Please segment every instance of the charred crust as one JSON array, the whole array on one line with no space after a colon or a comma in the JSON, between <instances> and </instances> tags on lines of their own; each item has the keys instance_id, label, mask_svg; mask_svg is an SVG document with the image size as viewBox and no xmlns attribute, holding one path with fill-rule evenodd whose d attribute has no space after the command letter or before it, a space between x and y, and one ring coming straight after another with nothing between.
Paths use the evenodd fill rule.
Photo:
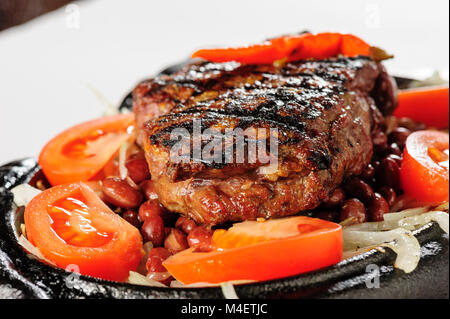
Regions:
<instances>
[{"instance_id":1,"label":"charred crust","mask_svg":"<svg viewBox=\"0 0 450 319\"><path fill-rule=\"evenodd\" d=\"M325 170L329 168L331 163L331 158L329 154L326 150L311 150L311 154L310 155L307 159L308 160L314 164L319 170Z\"/></svg>"}]
</instances>

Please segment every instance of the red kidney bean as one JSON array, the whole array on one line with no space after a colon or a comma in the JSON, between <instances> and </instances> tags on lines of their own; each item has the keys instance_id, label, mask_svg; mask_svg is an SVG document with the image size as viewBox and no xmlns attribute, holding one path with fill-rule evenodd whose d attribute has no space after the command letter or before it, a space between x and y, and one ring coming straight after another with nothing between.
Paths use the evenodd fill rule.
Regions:
<instances>
[{"instance_id":1,"label":"red kidney bean","mask_svg":"<svg viewBox=\"0 0 450 319\"><path fill-rule=\"evenodd\" d=\"M373 133L372 138L374 150L375 154L376 153L384 151L387 147L387 141L388 141L387 137L385 133L381 131L377 131Z\"/></svg>"},{"instance_id":2,"label":"red kidney bean","mask_svg":"<svg viewBox=\"0 0 450 319\"><path fill-rule=\"evenodd\" d=\"M156 247L162 246L165 236L165 232L164 223L161 217L157 215L153 215L146 219L141 229L141 233L143 237L144 242L148 242L148 241L152 242L153 246Z\"/></svg>"},{"instance_id":3,"label":"red kidney bean","mask_svg":"<svg viewBox=\"0 0 450 319\"><path fill-rule=\"evenodd\" d=\"M415 131L422 130L426 129L426 125L422 123L417 123L412 120L413 119L407 118L399 118L398 121L398 126L409 129L411 131Z\"/></svg>"},{"instance_id":4,"label":"red kidney bean","mask_svg":"<svg viewBox=\"0 0 450 319\"><path fill-rule=\"evenodd\" d=\"M140 228L142 223L141 222L138 217L138 214L135 212L131 210L129 210L125 212L122 217L129 223L139 229Z\"/></svg>"},{"instance_id":5,"label":"red kidney bean","mask_svg":"<svg viewBox=\"0 0 450 319\"><path fill-rule=\"evenodd\" d=\"M408 129L403 127L398 127L394 129L393 129L391 133L389 134L388 139L389 143L393 143L397 144L402 150L404 148L406 141L406 140L411 133L411 130Z\"/></svg>"},{"instance_id":6,"label":"red kidney bean","mask_svg":"<svg viewBox=\"0 0 450 319\"><path fill-rule=\"evenodd\" d=\"M344 221L350 219L348 218L352 218L354 224L357 224L365 222L367 218L366 215L366 209L363 203L357 199L353 198L345 201L344 204L341 209L340 213L340 217L341 221Z\"/></svg>"},{"instance_id":7,"label":"red kidney bean","mask_svg":"<svg viewBox=\"0 0 450 319\"><path fill-rule=\"evenodd\" d=\"M381 161L372 159L372 162L370 164L374 167L375 171L376 174L376 171L380 164L380 162Z\"/></svg>"},{"instance_id":8,"label":"red kidney bean","mask_svg":"<svg viewBox=\"0 0 450 319\"><path fill-rule=\"evenodd\" d=\"M147 277L151 278L150 279L158 281L168 286L173 279L167 271L167 270L162 264L165 260L171 256L171 253L166 249L162 247L158 247L150 250L147 260L146 264L146 268L148 272Z\"/></svg>"},{"instance_id":9,"label":"red kidney bean","mask_svg":"<svg viewBox=\"0 0 450 319\"><path fill-rule=\"evenodd\" d=\"M111 204L122 208L129 209L137 207L141 203L143 199L142 193L131 186L126 182L116 177L110 177L103 180L102 185L102 191L106 201Z\"/></svg>"},{"instance_id":10,"label":"red kidney bean","mask_svg":"<svg viewBox=\"0 0 450 319\"><path fill-rule=\"evenodd\" d=\"M426 130L428 128L426 124L418 122L416 123L415 124L415 131L424 130Z\"/></svg>"},{"instance_id":11,"label":"red kidney bean","mask_svg":"<svg viewBox=\"0 0 450 319\"><path fill-rule=\"evenodd\" d=\"M159 202L160 201L154 200L148 200L141 205L139 209L138 215L140 220L144 222L150 217L156 215L161 217L162 218L164 214L164 210L165 210Z\"/></svg>"},{"instance_id":12,"label":"red kidney bean","mask_svg":"<svg viewBox=\"0 0 450 319\"><path fill-rule=\"evenodd\" d=\"M178 219L179 215L179 214L171 212L164 208L162 217L166 225L169 225L174 226L177 219Z\"/></svg>"},{"instance_id":13,"label":"red kidney bean","mask_svg":"<svg viewBox=\"0 0 450 319\"><path fill-rule=\"evenodd\" d=\"M393 154L389 154L389 155L385 157L389 158L394 159L397 163L399 166L400 167L401 167L402 159L402 157L398 155Z\"/></svg>"},{"instance_id":14,"label":"red kidney bean","mask_svg":"<svg viewBox=\"0 0 450 319\"><path fill-rule=\"evenodd\" d=\"M164 230L165 237L167 237L170 233L172 228L170 227L165 227Z\"/></svg>"},{"instance_id":15,"label":"red kidney bean","mask_svg":"<svg viewBox=\"0 0 450 319\"><path fill-rule=\"evenodd\" d=\"M209 230L202 226L199 226L195 228L188 234L187 241L188 239L188 245L191 247L195 247L195 250L199 252L207 252L212 250L212 239L213 231Z\"/></svg>"},{"instance_id":16,"label":"red kidney bean","mask_svg":"<svg viewBox=\"0 0 450 319\"><path fill-rule=\"evenodd\" d=\"M172 255L166 248L160 247L155 247L157 248L152 248L149 253L148 256L146 263L146 268L148 272L167 272L166 268L162 265L162 261L163 262Z\"/></svg>"},{"instance_id":17,"label":"red kidney bean","mask_svg":"<svg viewBox=\"0 0 450 319\"><path fill-rule=\"evenodd\" d=\"M386 128L385 132L389 132L391 131L398 126L397 121L398 121L396 116L390 115L389 115L384 117L385 119L385 124L384 122Z\"/></svg>"},{"instance_id":18,"label":"red kidney bean","mask_svg":"<svg viewBox=\"0 0 450 319\"><path fill-rule=\"evenodd\" d=\"M333 210L321 210L316 213L315 217L321 219L334 222L339 222L339 214L337 211Z\"/></svg>"},{"instance_id":19,"label":"red kidney bean","mask_svg":"<svg viewBox=\"0 0 450 319\"><path fill-rule=\"evenodd\" d=\"M376 182L379 187L386 186L393 188L396 192L400 192L400 168L396 160L389 156L382 160L379 166L376 171Z\"/></svg>"},{"instance_id":20,"label":"red kidney bean","mask_svg":"<svg viewBox=\"0 0 450 319\"><path fill-rule=\"evenodd\" d=\"M169 272L148 272L146 276L148 278L159 282L167 286L170 286L170 284L173 280L173 278L170 274Z\"/></svg>"},{"instance_id":21,"label":"red kidney bean","mask_svg":"<svg viewBox=\"0 0 450 319\"><path fill-rule=\"evenodd\" d=\"M144 152L141 152L134 154L126 161L125 165L128 171L128 174L131 179L137 184L147 179L150 179L150 174L147 162L143 153Z\"/></svg>"},{"instance_id":22,"label":"red kidney bean","mask_svg":"<svg viewBox=\"0 0 450 319\"><path fill-rule=\"evenodd\" d=\"M329 208L336 207L341 205L345 199L345 194L342 188L336 188L323 203L323 207L325 208Z\"/></svg>"},{"instance_id":23,"label":"red kidney bean","mask_svg":"<svg viewBox=\"0 0 450 319\"><path fill-rule=\"evenodd\" d=\"M365 203L369 202L374 196L374 192L370 186L367 183L360 179L355 177L350 180L344 184L344 189L348 197L354 197L360 200Z\"/></svg>"},{"instance_id":24,"label":"red kidney bean","mask_svg":"<svg viewBox=\"0 0 450 319\"><path fill-rule=\"evenodd\" d=\"M397 196L395 191L393 188L385 186L382 187L378 189L378 193L382 195L383 197L387 202L390 207L396 202L397 198Z\"/></svg>"},{"instance_id":25,"label":"red kidney bean","mask_svg":"<svg viewBox=\"0 0 450 319\"><path fill-rule=\"evenodd\" d=\"M166 238L164 242L164 247L169 250L172 254L175 254L188 248L189 248L186 235L181 231L175 228L172 228L169 234Z\"/></svg>"},{"instance_id":26,"label":"red kidney bean","mask_svg":"<svg viewBox=\"0 0 450 319\"><path fill-rule=\"evenodd\" d=\"M196 227L197 227L196 223L191 219L182 216L178 218L178 219L176 222L175 227L181 230L186 234L188 234Z\"/></svg>"},{"instance_id":27,"label":"red kidney bean","mask_svg":"<svg viewBox=\"0 0 450 319\"><path fill-rule=\"evenodd\" d=\"M375 169L373 165L369 163L368 165L363 171L360 176L365 182L372 182L375 174Z\"/></svg>"},{"instance_id":28,"label":"red kidney bean","mask_svg":"<svg viewBox=\"0 0 450 319\"><path fill-rule=\"evenodd\" d=\"M372 200L368 206L368 211L369 221L376 222L385 220L384 219L384 214L389 213L389 206L387 202L380 194L376 193L375 192L375 196Z\"/></svg>"},{"instance_id":29,"label":"red kidney bean","mask_svg":"<svg viewBox=\"0 0 450 319\"><path fill-rule=\"evenodd\" d=\"M400 128L401 127L408 129L412 131L416 130L415 129L416 124L415 123L412 119L404 117L400 118L397 118L397 124Z\"/></svg>"},{"instance_id":30,"label":"red kidney bean","mask_svg":"<svg viewBox=\"0 0 450 319\"><path fill-rule=\"evenodd\" d=\"M141 188L145 195L148 200L157 200L158 198L158 196L155 189L154 182L150 180L144 180L140 185Z\"/></svg>"},{"instance_id":31,"label":"red kidney bean","mask_svg":"<svg viewBox=\"0 0 450 319\"><path fill-rule=\"evenodd\" d=\"M399 146L395 143L391 143L393 144L389 144L386 150L386 154L388 155L390 154L398 156L400 156L402 155L402 151Z\"/></svg>"}]
</instances>

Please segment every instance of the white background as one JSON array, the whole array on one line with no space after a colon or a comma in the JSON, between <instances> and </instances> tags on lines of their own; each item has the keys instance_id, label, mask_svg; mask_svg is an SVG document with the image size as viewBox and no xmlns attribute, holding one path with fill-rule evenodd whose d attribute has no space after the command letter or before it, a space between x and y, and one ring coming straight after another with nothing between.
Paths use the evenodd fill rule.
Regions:
<instances>
[{"instance_id":1,"label":"white background","mask_svg":"<svg viewBox=\"0 0 450 319\"><path fill-rule=\"evenodd\" d=\"M386 63L391 73L424 76L433 69L440 69L448 78L449 44L449 0L408 1L392 0L367 1L357 0L324 1L238 0L219 1L181 0L152 1L148 0L92 0L78 2L75 7L66 7L25 24L0 33L0 164L18 158L37 155L45 142L62 130L74 124L100 116L106 107L94 92L100 92L110 103L118 104L139 80L148 77L168 65L184 59L197 48L210 45L231 45L246 44L282 34L293 33L306 29L316 32L327 31L339 31L355 33L370 43L385 48L396 56L395 60Z\"/></svg>"}]
</instances>

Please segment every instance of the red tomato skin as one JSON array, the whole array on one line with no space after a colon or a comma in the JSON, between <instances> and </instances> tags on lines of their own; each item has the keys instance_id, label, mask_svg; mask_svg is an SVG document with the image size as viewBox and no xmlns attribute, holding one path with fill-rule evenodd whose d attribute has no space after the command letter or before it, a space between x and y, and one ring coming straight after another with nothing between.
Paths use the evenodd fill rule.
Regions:
<instances>
[{"instance_id":1,"label":"red tomato skin","mask_svg":"<svg viewBox=\"0 0 450 319\"><path fill-rule=\"evenodd\" d=\"M398 117L406 117L425 124L431 127L440 128L449 128L449 86L445 86L429 87L403 90L399 91L398 98L398 105L393 114Z\"/></svg>"},{"instance_id":2,"label":"red tomato skin","mask_svg":"<svg viewBox=\"0 0 450 319\"><path fill-rule=\"evenodd\" d=\"M27 237L30 242L40 250L44 257L51 261L57 266L61 268L79 269L80 274L113 281L124 281L128 278L130 270L135 270L138 266L142 257L142 238L138 230L110 210L95 194L89 187L82 183L75 183L66 185L58 185L39 194L27 205L25 212L25 224ZM111 231L115 231L114 236L107 244L99 247L87 247L73 246L66 243L51 227L51 218L47 213L47 207L59 199L69 196L81 189L89 202L89 207L94 207L98 212L97 216Z\"/></svg>"},{"instance_id":3,"label":"red tomato skin","mask_svg":"<svg viewBox=\"0 0 450 319\"><path fill-rule=\"evenodd\" d=\"M134 115L130 113L110 116L93 120L76 125L62 132L53 138L45 145L40 154L38 161L43 171L52 186L90 180L93 177L105 166L118 151L123 142L130 138L127 129L134 124ZM63 153L66 147L75 141L80 138L86 138L98 130L102 130L115 135L109 135L104 142L96 147L101 147L101 150L96 150L94 156L87 156L83 158L75 158Z\"/></svg>"},{"instance_id":4,"label":"red tomato skin","mask_svg":"<svg viewBox=\"0 0 450 319\"><path fill-rule=\"evenodd\" d=\"M438 204L449 200L449 171L440 166L431 159L428 155L428 146L435 146L448 149L449 145L448 138L448 134L434 131L419 131L411 134L407 139L400 172L400 176L402 187L405 193L419 201L425 203L434 204Z\"/></svg>"},{"instance_id":5,"label":"red tomato skin","mask_svg":"<svg viewBox=\"0 0 450 319\"><path fill-rule=\"evenodd\" d=\"M333 225L331 229L321 229L304 235L268 241L250 246L205 253L196 253L191 249L179 253L166 260L163 264L176 279L186 284L202 282L211 283L219 283L234 280L253 280L260 281L292 276L322 268L338 263L342 258L343 243L341 226L330 222L325 222Z\"/></svg>"}]
</instances>

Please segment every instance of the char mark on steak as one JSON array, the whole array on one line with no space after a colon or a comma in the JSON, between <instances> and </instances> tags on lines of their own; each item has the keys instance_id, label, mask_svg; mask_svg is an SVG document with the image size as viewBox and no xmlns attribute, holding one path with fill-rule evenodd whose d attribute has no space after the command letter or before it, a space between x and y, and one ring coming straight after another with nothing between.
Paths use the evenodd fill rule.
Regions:
<instances>
[{"instance_id":1,"label":"char mark on steak","mask_svg":"<svg viewBox=\"0 0 450 319\"><path fill-rule=\"evenodd\" d=\"M138 141L144 148L150 169L161 203L170 210L189 216L201 224L214 225L230 221L286 216L317 207L345 179L359 174L370 161L372 154L371 133L378 128L383 118L381 113L389 112L395 104L395 87L382 66L366 57L354 57L290 62L282 66L266 65L242 65L233 62L227 63L194 62L172 75L164 75L143 82L133 91L133 104L138 130ZM171 134L176 130L182 129L187 133L189 145L204 145L211 140L196 140L195 123L201 123L201 129L222 136L220 144L224 150L230 149L233 161L224 161L224 156L210 158L196 157L194 147L183 153L186 160L179 162L171 160L171 151L177 142ZM227 129L232 131L266 129L265 143L277 141L276 166L251 156L255 140L261 141L261 136L225 139ZM238 142L243 142L245 151L243 161L237 161Z\"/></svg>"}]
</instances>

